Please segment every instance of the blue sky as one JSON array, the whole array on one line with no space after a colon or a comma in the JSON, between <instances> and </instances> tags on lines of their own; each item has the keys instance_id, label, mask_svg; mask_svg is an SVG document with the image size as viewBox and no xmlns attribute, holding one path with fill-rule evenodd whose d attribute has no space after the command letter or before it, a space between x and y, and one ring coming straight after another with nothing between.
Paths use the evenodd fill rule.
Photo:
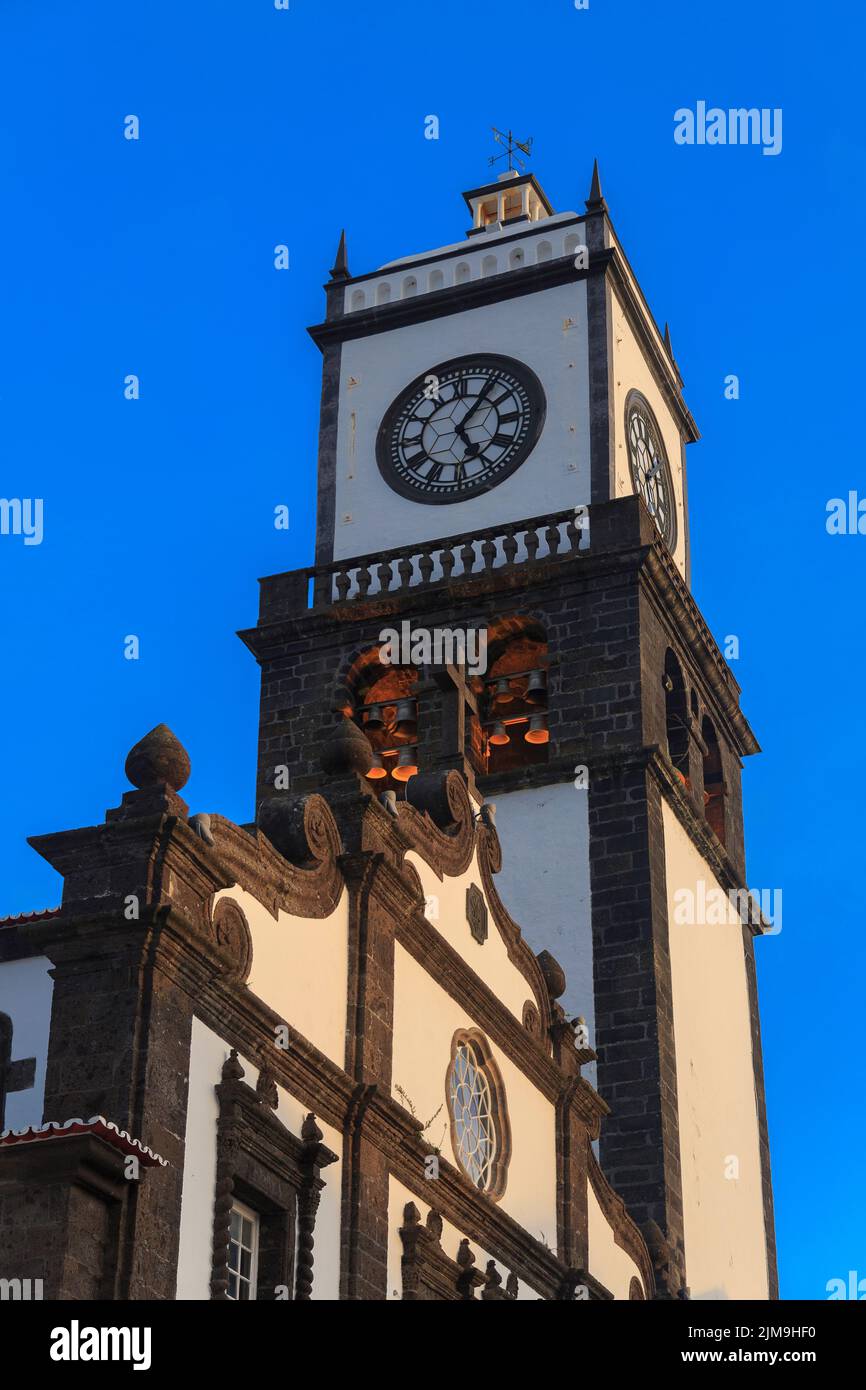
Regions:
<instances>
[{"instance_id":1,"label":"blue sky","mask_svg":"<svg viewBox=\"0 0 866 1390\"><path fill-rule=\"evenodd\" d=\"M485 179L493 123L536 138L532 166L558 211L582 207L596 155L612 217L658 320L668 320L688 399L704 436L688 455L695 594L715 636L739 635L743 705L765 751L744 770L750 884L784 890L783 932L757 945L783 1297L824 1297L828 1279L866 1272L866 1222L862 1197L863 843L863 600L866 536L827 536L826 501L866 487L860 417L866 143L859 105L863 20L849 4L730 0L724 7L596 0L582 13L568 0L416 4L297 0L283 13L269 0L152 0L146 5L6 0L0 20L0 462L0 495L45 498L45 538L39 547L0 536L0 642L5 739L0 817L0 913L55 904L60 881L23 841L26 835L98 821L123 793L125 751L156 722L168 722L192 757L189 803L245 821L253 817L258 671L234 632L256 622L258 578L311 560L320 359L304 328L324 317L322 286L344 224L353 271L460 238L467 222L459 191ZM711 105L783 108L783 150L774 158L753 147L677 147L672 113L703 98ZM290 246L291 271L273 270L273 246ZM276 504L291 507L290 531L273 529ZM140 636L141 660L124 660L124 636ZM141 139L122 138L126 115L140 116ZM122 396L127 373L141 377L139 401ZM440 140L423 139L425 115L440 117ZM740 400L723 398L726 374L740 376Z\"/></svg>"}]
</instances>

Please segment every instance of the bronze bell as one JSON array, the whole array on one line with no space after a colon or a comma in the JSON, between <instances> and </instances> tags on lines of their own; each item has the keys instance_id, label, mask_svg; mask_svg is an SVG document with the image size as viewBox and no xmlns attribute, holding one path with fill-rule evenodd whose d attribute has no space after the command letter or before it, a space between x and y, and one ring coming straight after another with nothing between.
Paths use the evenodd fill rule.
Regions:
<instances>
[{"instance_id":1,"label":"bronze bell","mask_svg":"<svg viewBox=\"0 0 866 1390\"><path fill-rule=\"evenodd\" d=\"M396 716L396 732L404 737L414 738L417 734L417 707L415 699L402 699L397 703Z\"/></svg>"},{"instance_id":2,"label":"bronze bell","mask_svg":"<svg viewBox=\"0 0 866 1390\"><path fill-rule=\"evenodd\" d=\"M499 677L496 682L494 701L497 707L508 703L512 701L514 696L510 683L507 677Z\"/></svg>"},{"instance_id":3,"label":"bronze bell","mask_svg":"<svg viewBox=\"0 0 866 1390\"><path fill-rule=\"evenodd\" d=\"M531 717L527 731L524 735L524 740L530 744L546 744L549 740L549 734L547 726L546 717L544 714L534 714Z\"/></svg>"},{"instance_id":4,"label":"bronze bell","mask_svg":"<svg viewBox=\"0 0 866 1390\"><path fill-rule=\"evenodd\" d=\"M401 749L398 756L397 764L392 771L392 775L395 780L405 782L418 773L417 750L408 746Z\"/></svg>"},{"instance_id":5,"label":"bronze bell","mask_svg":"<svg viewBox=\"0 0 866 1390\"><path fill-rule=\"evenodd\" d=\"M525 695L525 699L528 704L540 708L546 708L548 702L546 676L542 669L531 671Z\"/></svg>"},{"instance_id":6,"label":"bronze bell","mask_svg":"<svg viewBox=\"0 0 866 1390\"><path fill-rule=\"evenodd\" d=\"M497 721L494 725L492 731L489 736L489 743L494 746L504 746L510 743L510 737L505 726L501 721Z\"/></svg>"},{"instance_id":7,"label":"bronze bell","mask_svg":"<svg viewBox=\"0 0 866 1390\"><path fill-rule=\"evenodd\" d=\"M372 730L381 730L384 726L384 722L380 703L373 703L369 708L366 715L365 728Z\"/></svg>"}]
</instances>

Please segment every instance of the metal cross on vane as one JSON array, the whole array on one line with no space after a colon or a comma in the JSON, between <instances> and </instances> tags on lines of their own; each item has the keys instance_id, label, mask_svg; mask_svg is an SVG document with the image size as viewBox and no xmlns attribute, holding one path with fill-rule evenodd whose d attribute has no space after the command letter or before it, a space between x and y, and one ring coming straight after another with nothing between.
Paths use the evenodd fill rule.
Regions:
<instances>
[{"instance_id":1,"label":"metal cross on vane","mask_svg":"<svg viewBox=\"0 0 866 1390\"><path fill-rule=\"evenodd\" d=\"M528 157L532 151L533 136L522 142L516 140L510 130L505 134L493 126L493 137L495 142L507 146L504 153L489 158L488 163L492 165L507 157L509 171L513 170L515 166L524 171L526 167L525 163L514 151L519 150Z\"/></svg>"}]
</instances>

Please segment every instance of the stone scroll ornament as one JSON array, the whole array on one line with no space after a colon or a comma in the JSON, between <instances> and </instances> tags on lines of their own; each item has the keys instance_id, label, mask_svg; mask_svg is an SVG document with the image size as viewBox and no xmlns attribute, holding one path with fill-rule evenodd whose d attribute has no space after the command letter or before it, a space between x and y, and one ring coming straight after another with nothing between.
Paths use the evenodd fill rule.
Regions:
<instances>
[{"instance_id":1,"label":"stone scroll ornament","mask_svg":"<svg viewBox=\"0 0 866 1390\"><path fill-rule=\"evenodd\" d=\"M237 903L228 898L222 898L217 902L212 914L212 930L216 943L224 962L225 974L244 982L248 979L252 964L253 950L251 933L244 913Z\"/></svg>"}]
</instances>

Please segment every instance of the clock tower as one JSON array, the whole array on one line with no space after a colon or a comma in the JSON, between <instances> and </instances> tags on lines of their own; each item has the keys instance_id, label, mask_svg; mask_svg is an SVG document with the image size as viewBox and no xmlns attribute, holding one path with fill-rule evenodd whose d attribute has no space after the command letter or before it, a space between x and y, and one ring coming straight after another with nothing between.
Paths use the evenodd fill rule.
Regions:
<instances>
[{"instance_id":1,"label":"clock tower","mask_svg":"<svg viewBox=\"0 0 866 1390\"><path fill-rule=\"evenodd\" d=\"M599 1155L608 1178L653 1238L658 1227L676 1253L693 1297L776 1297L772 1201L753 943L765 926L751 910L723 922L704 920L707 894L746 901L740 761L759 747L739 705L739 687L691 596L685 450L698 437L666 327L660 332L612 224L596 166L584 211L556 212L533 174L511 172L463 194L470 225L456 242L352 276L344 235L326 289L326 318L309 331L323 356L315 566L262 580L260 622L243 636L263 668L258 783L259 816L284 791L313 791L320 781L319 755L339 718L354 719L374 748L368 790L412 798L427 772L462 770L476 803L494 802L504 853L498 891L535 952L547 951L565 970L565 1010L585 1018L607 1116ZM399 661L385 632L407 638ZM486 659L460 662L470 647Z\"/></svg>"}]
</instances>

